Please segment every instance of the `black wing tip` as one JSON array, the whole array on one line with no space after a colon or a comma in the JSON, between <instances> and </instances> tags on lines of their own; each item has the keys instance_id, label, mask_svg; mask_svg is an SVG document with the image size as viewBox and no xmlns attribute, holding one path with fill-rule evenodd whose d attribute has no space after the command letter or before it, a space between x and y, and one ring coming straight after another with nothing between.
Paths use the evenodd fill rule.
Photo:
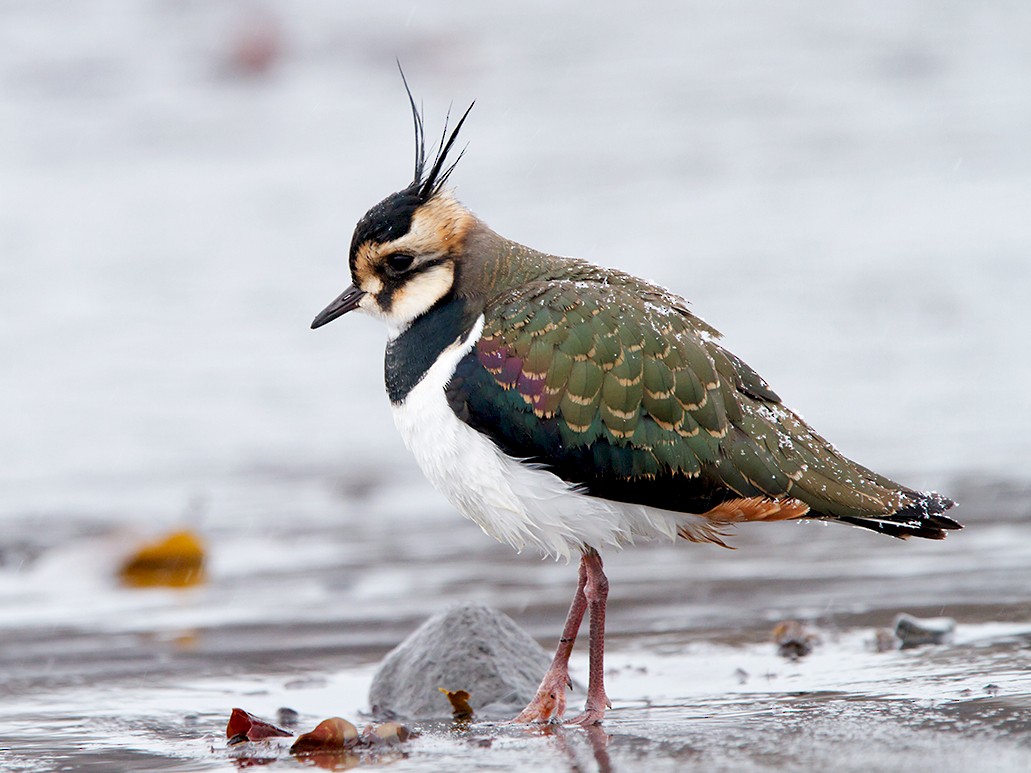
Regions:
<instances>
[{"instance_id":1,"label":"black wing tip","mask_svg":"<svg viewBox=\"0 0 1031 773\"><path fill-rule=\"evenodd\" d=\"M945 539L948 531L963 529L963 525L943 513L956 505L955 501L935 492L912 492L907 498L905 504L893 513L880 516L836 516L836 520L902 539L913 537L936 540Z\"/></svg>"},{"instance_id":2,"label":"black wing tip","mask_svg":"<svg viewBox=\"0 0 1031 773\"><path fill-rule=\"evenodd\" d=\"M908 503L894 513L894 518L907 518L914 519L922 523L928 523L937 526L939 530L957 530L963 528L961 524L944 513L956 505L955 501L936 492L915 492L909 499ZM940 538L945 538L943 533Z\"/></svg>"},{"instance_id":3,"label":"black wing tip","mask_svg":"<svg viewBox=\"0 0 1031 773\"><path fill-rule=\"evenodd\" d=\"M901 523L890 521L848 516L837 516L836 520L879 533L901 539L906 539L913 537L935 540L943 540L947 535L946 531L963 527L950 519L946 519L946 523L930 520L922 522L913 521Z\"/></svg>"}]
</instances>

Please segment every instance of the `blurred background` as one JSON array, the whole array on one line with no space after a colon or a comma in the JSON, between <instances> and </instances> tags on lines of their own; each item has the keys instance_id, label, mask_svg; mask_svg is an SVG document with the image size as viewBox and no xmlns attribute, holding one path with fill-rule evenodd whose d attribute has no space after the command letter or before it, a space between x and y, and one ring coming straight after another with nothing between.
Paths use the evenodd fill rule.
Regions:
<instances>
[{"instance_id":1,"label":"blurred background","mask_svg":"<svg viewBox=\"0 0 1031 773\"><path fill-rule=\"evenodd\" d=\"M402 621L471 594L513 608L528 604L525 582L554 583L555 626L572 588L573 569L512 557L455 514L425 481L395 434L382 384L383 328L354 315L313 333L312 317L347 285L346 252L354 224L371 205L411 180L412 119L394 58L400 60L434 137L447 114L477 100L463 134L469 147L453 178L459 198L503 235L538 248L625 269L678 291L795 408L851 457L908 483L992 502L998 491L1027 492L1031 455L1031 317L1031 5L1020 2L972 3L886 0L825 3L606 2L560 9L542 0L514 3L191 0L17 0L0 5L0 603L0 624L34 642L31 626L75 625L149 631L269 619L323 619L334 598L359 599L365 616ZM192 597L130 596L116 589L108 568L132 540L185 524L210 541L212 587ZM492 557L460 578L410 568L440 555ZM841 529L833 537L896 557L895 543ZM792 544L791 526L749 532L744 542ZM639 611L614 617L615 628L672 623ZM254 572L277 579L268 605L253 596ZM656 552L674 566L712 551ZM994 560L967 542L971 570ZM1026 550L998 571L1027 565ZM1014 532L1000 531L993 545L1011 545ZM742 549L735 572L750 572Z\"/></svg>"},{"instance_id":2,"label":"blurred background","mask_svg":"<svg viewBox=\"0 0 1031 773\"><path fill-rule=\"evenodd\" d=\"M965 473L1022 477L1031 449L1029 316L1023 313L1031 277L1031 12L1021 3L791 3L774 10L747 3L651 3L558 13L548 4L291 3L126 1L72 3L43 1L5 4L0 13L0 240L1 518L75 511L147 519L176 517L194 497L216 497L228 478L284 474L383 477L428 491L394 433L382 387L383 330L371 320L353 318L314 334L309 319L347 284L346 251L353 225L369 207L410 180L413 151L410 117L394 58L401 59L433 135L450 107L478 100L464 135L470 147L454 179L461 199L503 235L542 249L626 269L674 289L823 433L862 462L926 485Z\"/></svg>"}]
</instances>

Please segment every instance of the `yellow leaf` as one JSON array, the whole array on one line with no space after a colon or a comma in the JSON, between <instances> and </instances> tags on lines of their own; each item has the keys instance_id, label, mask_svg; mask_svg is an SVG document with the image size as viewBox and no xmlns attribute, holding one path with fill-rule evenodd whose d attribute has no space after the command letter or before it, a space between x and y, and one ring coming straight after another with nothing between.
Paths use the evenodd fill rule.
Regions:
<instances>
[{"instance_id":1,"label":"yellow leaf","mask_svg":"<svg viewBox=\"0 0 1031 773\"><path fill-rule=\"evenodd\" d=\"M119 574L123 583L131 587L190 587L201 583L205 580L204 570L205 550L200 538L188 530L169 534L160 541L143 546L121 566Z\"/></svg>"}]
</instances>

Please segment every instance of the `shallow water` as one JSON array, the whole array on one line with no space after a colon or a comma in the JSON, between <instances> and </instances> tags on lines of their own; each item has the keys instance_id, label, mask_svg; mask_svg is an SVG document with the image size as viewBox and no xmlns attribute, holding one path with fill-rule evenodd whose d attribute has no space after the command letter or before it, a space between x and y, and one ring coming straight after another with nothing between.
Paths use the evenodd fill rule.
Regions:
<instances>
[{"instance_id":1,"label":"shallow water","mask_svg":"<svg viewBox=\"0 0 1031 773\"><path fill-rule=\"evenodd\" d=\"M434 127L451 101L479 100L465 130L470 149L454 177L460 197L501 233L556 253L581 255L646 276L682 293L788 401L851 456L917 486L939 488L963 503L956 515L969 527L942 543L902 543L822 523L742 528L731 551L691 545L641 547L610 558L610 690L615 706L602 734L474 724L465 731L430 725L391 768L576 769L922 769L1028 769L1031 707L1031 477L1027 289L1031 284L1031 94L1027 88L1029 6L880 2L790 5L663 3L630 14L617 4L574 15L537 2L487 10L462 4L250 3L104 2L76 5L40 0L0 8L0 623L0 768L194 770L244 765L220 737L232 705L269 717L289 705L310 725L329 714L358 717L375 662L427 616L459 600L501 607L551 648L573 589L575 570L495 545L430 491L394 433L381 385L383 330L371 320L349 318L313 334L309 319L346 285L344 254L354 220L411 174L410 119L393 60L400 57ZM185 591L122 589L114 571L139 541L186 524L209 544L208 583ZM867 642L899 612L957 618L952 645L875 654ZM267 72L244 75L230 65L241 35L271 20L282 52ZM792 664L776 656L769 631L780 619L807 619L823 637L814 655ZM296 765L274 748L276 766Z\"/></svg>"},{"instance_id":2,"label":"shallow water","mask_svg":"<svg viewBox=\"0 0 1031 773\"><path fill-rule=\"evenodd\" d=\"M982 488L957 484L969 528L941 543L901 543L846 527L784 524L740 529L733 551L692 545L642 547L610 557L608 689L614 705L601 735L568 729L530 729L476 722L462 729L428 722L392 766L429 771L452 765L482 769L633 769L644 760L652 769L751 769L792 768L965 770L988 755L995 770L1023 770L1031 760L1031 614L1026 568L1031 561L1027 490L998 483ZM22 543L25 555L37 555L0 585L0 624L3 628L5 764L27 770L123 766L133 770L229 769L247 754L295 767L284 747L226 750L223 728L233 705L273 719L281 705L299 711L303 730L332 714L359 719L376 662L430 612L459 600L475 600L501 607L551 647L575 580L575 567L515 555L447 512L439 512L406 527L404 540L386 523L363 529L296 529L235 534L232 525L210 530L211 580L187 592L120 588L111 575L124 535L91 528L50 541ZM886 652L874 651L875 629L889 627L899 611L955 617L958 629L949 644ZM770 630L779 619L805 619L821 639L812 654L794 663L777 655ZM315 480L294 486L334 489L335 479ZM575 656L574 678L586 679L586 658ZM382 504L372 495L366 512L376 517Z\"/></svg>"}]
</instances>

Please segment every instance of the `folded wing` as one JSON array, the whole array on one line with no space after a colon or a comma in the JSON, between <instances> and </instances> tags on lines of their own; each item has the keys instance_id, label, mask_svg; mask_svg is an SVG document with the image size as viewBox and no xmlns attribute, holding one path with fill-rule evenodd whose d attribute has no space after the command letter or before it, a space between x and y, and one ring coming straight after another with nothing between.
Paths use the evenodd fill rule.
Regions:
<instances>
[{"instance_id":1,"label":"folded wing","mask_svg":"<svg viewBox=\"0 0 1031 773\"><path fill-rule=\"evenodd\" d=\"M624 274L603 282L581 278L548 280L527 284L496 299L487 307L482 337L460 363L446 393L456 416L490 437L508 454L543 466L592 496L709 516L715 522L779 519L803 516L840 520L895 536L944 537L943 530L960 526L942 514L953 503L939 494L915 492L847 459L788 408L757 373L718 344L718 333L688 311L684 301Z\"/></svg>"}]
</instances>

